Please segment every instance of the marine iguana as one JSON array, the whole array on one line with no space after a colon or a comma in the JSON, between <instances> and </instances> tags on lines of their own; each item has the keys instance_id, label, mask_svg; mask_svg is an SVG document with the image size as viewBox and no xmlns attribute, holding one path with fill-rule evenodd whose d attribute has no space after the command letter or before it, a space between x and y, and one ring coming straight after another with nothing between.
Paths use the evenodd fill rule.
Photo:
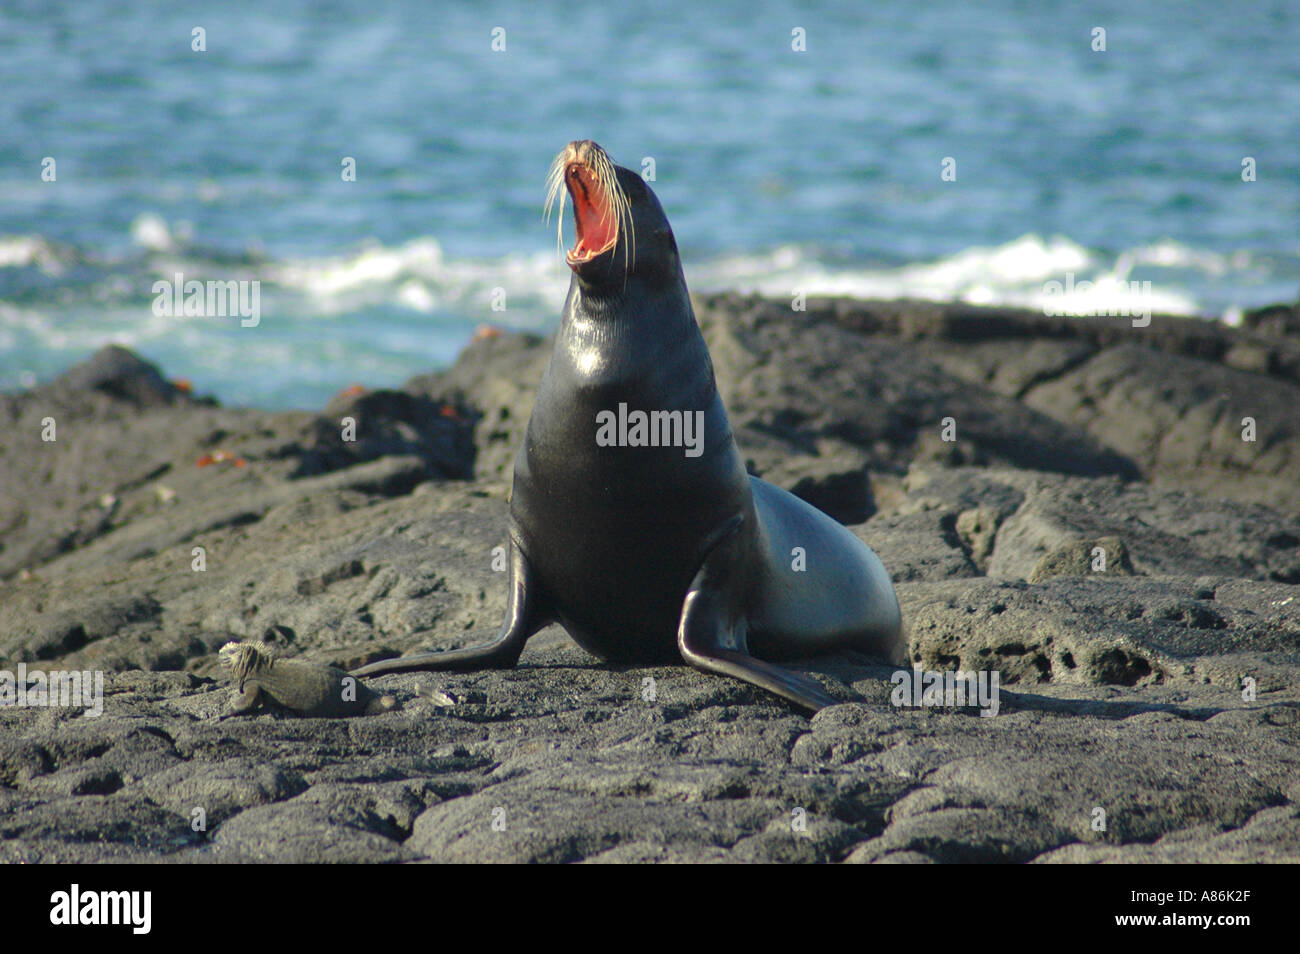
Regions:
<instances>
[{"instance_id":1,"label":"marine iguana","mask_svg":"<svg viewBox=\"0 0 1300 954\"><path fill-rule=\"evenodd\" d=\"M268 702L307 717L336 717L384 713L400 707L394 697L377 693L355 678L334 667L295 659L277 659L269 647L259 641L226 643L219 651L220 660L230 671L235 690L231 710L220 718L249 713Z\"/></svg>"}]
</instances>

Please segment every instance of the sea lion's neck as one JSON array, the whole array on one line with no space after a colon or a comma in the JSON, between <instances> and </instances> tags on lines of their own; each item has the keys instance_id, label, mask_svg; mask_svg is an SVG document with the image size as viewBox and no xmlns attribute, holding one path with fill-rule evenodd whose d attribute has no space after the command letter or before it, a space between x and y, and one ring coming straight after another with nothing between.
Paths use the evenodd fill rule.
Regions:
<instances>
[{"instance_id":1,"label":"sea lion's neck","mask_svg":"<svg viewBox=\"0 0 1300 954\"><path fill-rule=\"evenodd\" d=\"M554 383L565 382L595 399L618 397L625 386L632 386L647 405L675 407L682 401L702 401L714 388L713 371L706 346L695 319L684 281L650 281L635 275L619 288L593 291L575 278L570 287L552 359L554 370L564 370Z\"/></svg>"},{"instance_id":2,"label":"sea lion's neck","mask_svg":"<svg viewBox=\"0 0 1300 954\"><path fill-rule=\"evenodd\" d=\"M681 335L697 330L688 290L679 270L678 275L648 278L632 274L623 282L603 287L586 285L575 276L571 282L562 317L560 335L563 339L569 334L596 335L603 339L626 336L660 339L668 335Z\"/></svg>"}]
</instances>

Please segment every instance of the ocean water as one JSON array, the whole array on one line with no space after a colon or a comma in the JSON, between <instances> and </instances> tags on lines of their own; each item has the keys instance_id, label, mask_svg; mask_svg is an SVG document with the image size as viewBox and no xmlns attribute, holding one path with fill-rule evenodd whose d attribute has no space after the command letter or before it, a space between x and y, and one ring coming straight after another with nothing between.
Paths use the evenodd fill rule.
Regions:
<instances>
[{"instance_id":1,"label":"ocean water","mask_svg":"<svg viewBox=\"0 0 1300 954\"><path fill-rule=\"evenodd\" d=\"M1047 281L1094 282L1079 310L1131 307L1233 319L1241 309L1298 297L1300 283L1300 8L1292 2L935 2L757 4L745 2L576 5L538 0L494 4L380 0L368 2L59 2L0 3L0 390L52 377L105 342L122 342L228 404L315 408L350 383L382 387L451 361L481 323L546 331L555 325L569 278L541 212L548 161L571 138L594 138L632 169L654 160L654 187L672 220L692 288L847 294L1042 306ZM258 280L261 321L153 314L155 280ZM343 157L356 159L356 181L342 181ZM956 159L956 180L940 178L944 157ZM1106 29L1106 51L1092 50L1095 27ZM1242 181L1244 158L1254 159L1256 181ZM505 311L493 310L493 288L505 289ZM197 27L205 30L206 52L191 49ZM493 29L504 29L505 51L492 50ZM55 181L42 180L46 156L55 159ZM796 27L806 35L806 51L791 50Z\"/></svg>"}]
</instances>

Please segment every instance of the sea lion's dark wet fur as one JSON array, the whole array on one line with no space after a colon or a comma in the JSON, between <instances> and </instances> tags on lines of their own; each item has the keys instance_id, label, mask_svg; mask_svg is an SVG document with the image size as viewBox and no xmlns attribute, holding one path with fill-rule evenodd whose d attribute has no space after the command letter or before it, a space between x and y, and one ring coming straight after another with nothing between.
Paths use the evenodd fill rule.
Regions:
<instances>
[{"instance_id":1,"label":"sea lion's dark wet fur","mask_svg":"<svg viewBox=\"0 0 1300 954\"><path fill-rule=\"evenodd\" d=\"M673 234L656 196L637 174L612 164L632 223L620 222L613 245L587 259L568 254L573 275L551 361L543 377L515 469L510 509L511 585L505 622L496 640L482 647L389 660L356 670L358 675L417 670L460 670L514 665L528 636L555 620L581 645L603 659L628 663L677 661L751 681L811 710L835 702L815 681L762 661L798 658L850 648L899 662L903 650L898 605L888 575L872 551L838 523L792 495L747 474L716 387L710 356L694 317ZM617 410L624 403L629 410L703 412L703 453L689 457L681 446L598 446L597 414ZM573 143L562 156L564 168L597 167L598 145ZM794 569L794 548L803 548L806 569Z\"/></svg>"}]
</instances>

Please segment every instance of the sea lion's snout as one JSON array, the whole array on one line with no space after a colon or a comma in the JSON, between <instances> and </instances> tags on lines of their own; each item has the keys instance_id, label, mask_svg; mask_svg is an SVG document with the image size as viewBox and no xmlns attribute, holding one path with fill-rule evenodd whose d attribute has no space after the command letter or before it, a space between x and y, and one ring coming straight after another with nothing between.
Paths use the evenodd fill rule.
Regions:
<instances>
[{"instance_id":1,"label":"sea lion's snout","mask_svg":"<svg viewBox=\"0 0 1300 954\"><path fill-rule=\"evenodd\" d=\"M598 154L608 156L603 149L594 140L572 140L567 147L571 160L585 164L590 164L594 155Z\"/></svg>"}]
</instances>

